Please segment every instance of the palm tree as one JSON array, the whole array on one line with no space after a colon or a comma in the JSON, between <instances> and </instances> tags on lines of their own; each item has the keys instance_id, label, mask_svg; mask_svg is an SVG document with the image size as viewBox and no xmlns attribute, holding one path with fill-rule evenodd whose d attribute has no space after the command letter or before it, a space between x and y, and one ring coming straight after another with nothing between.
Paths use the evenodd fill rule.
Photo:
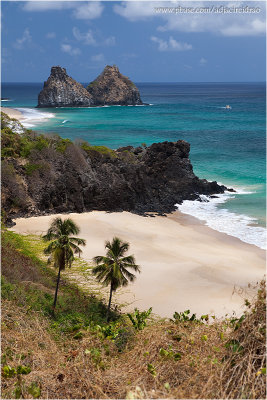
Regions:
<instances>
[{"instance_id":1,"label":"palm tree","mask_svg":"<svg viewBox=\"0 0 267 400\"><path fill-rule=\"evenodd\" d=\"M78 226L70 218L63 220L60 218L55 218L52 222L50 227L47 232L42 238L46 241L51 241L48 246L43 250L46 255L52 255L54 263L54 267L58 269L58 273L56 289L54 298L53 309L53 314L56 306L57 297L60 279L60 275L61 271L65 269L66 266L71 267L72 263L74 259L74 254L79 254L79 257L82 251L78 245L85 245L86 240L71 236L78 234L80 230Z\"/></svg>"},{"instance_id":2,"label":"palm tree","mask_svg":"<svg viewBox=\"0 0 267 400\"><path fill-rule=\"evenodd\" d=\"M129 243L123 241L117 237L114 237L112 242L106 240L105 247L107 250L106 256L97 256L93 259L96 265L92 270L92 274L96 275L97 280L106 286L110 285L110 291L108 307L107 312L107 321L109 321L109 317L112 295L119 287L128 285L129 281L132 282L137 277L126 269L130 268L137 272L140 272L140 267L135 264L135 259L133 255L125 256L125 254L129 248Z\"/></svg>"}]
</instances>

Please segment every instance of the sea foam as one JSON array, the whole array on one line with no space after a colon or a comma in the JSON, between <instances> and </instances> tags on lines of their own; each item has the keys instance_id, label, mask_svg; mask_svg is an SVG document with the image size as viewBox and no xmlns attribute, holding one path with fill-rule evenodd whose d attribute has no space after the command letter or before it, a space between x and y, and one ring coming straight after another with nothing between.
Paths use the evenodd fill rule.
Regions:
<instances>
[{"instance_id":1,"label":"sea foam","mask_svg":"<svg viewBox=\"0 0 267 400\"><path fill-rule=\"evenodd\" d=\"M251 226L257 223L257 219L242 214L238 214L227 210L227 209L216 207L220 204L224 203L230 199L235 197L233 193L227 192L226 193L217 195L219 197L213 198L204 195L200 195L201 201L194 201L186 200L181 204L176 204L176 208L183 213L191 215L205 222L205 224L211 228L216 230L238 238L244 242L258 246L259 248L266 249L266 229L259 226ZM243 189L237 190L237 194L249 194Z\"/></svg>"},{"instance_id":2,"label":"sea foam","mask_svg":"<svg viewBox=\"0 0 267 400\"><path fill-rule=\"evenodd\" d=\"M53 118L55 115L53 113L45 112L40 112L39 110L28 108L15 108L23 114L24 119L20 121L22 125L26 128L31 128L43 122L48 119Z\"/></svg>"}]
</instances>

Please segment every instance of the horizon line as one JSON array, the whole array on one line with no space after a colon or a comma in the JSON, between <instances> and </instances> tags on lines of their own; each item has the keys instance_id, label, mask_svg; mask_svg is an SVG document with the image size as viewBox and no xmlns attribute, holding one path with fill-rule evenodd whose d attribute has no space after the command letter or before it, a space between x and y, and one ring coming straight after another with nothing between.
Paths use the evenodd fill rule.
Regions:
<instances>
[{"instance_id":1,"label":"horizon line","mask_svg":"<svg viewBox=\"0 0 267 400\"><path fill-rule=\"evenodd\" d=\"M188 83L266 83L266 81L262 80L260 81L133 81L136 83L154 83L162 84L160 83L168 84L179 83L179 84L183 83L187 84ZM10 83L42 83L45 81L7 81L3 82L2 80L1 84ZM87 83L90 81L86 82L85 81L82 83Z\"/></svg>"}]
</instances>

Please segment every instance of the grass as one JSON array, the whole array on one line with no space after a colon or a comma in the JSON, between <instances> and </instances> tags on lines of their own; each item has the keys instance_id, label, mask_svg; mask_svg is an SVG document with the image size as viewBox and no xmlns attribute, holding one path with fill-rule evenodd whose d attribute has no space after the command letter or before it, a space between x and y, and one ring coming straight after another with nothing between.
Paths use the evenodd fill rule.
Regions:
<instances>
[{"instance_id":1,"label":"grass","mask_svg":"<svg viewBox=\"0 0 267 400\"><path fill-rule=\"evenodd\" d=\"M93 146L87 143L83 142L81 145L81 147L88 155L92 155L93 152L96 152L102 155L107 156L111 158L117 158L117 155L115 151L105 146Z\"/></svg>"},{"instance_id":2,"label":"grass","mask_svg":"<svg viewBox=\"0 0 267 400\"><path fill-rule=\"evenodd\" d=\"M90 292L92 282L89 278L87 292L78 286L65 274L61 282L58 306L55 318L50 314L57 272L48 267L41 256L45 243L33 236L23 236L4 230L2 244L2 398L60 398L64 399L99 398L126 398L130 399L149 398L265 398L265 376L266 372L265 351L265 315L266 293L264 282L260 283L252 300L246 300L247 308L242 318L225 318L220 320L205 316L200 321L188 312L176 313L174 320L150 319L134 327L128 315L114 313L112 323L105 323L106 305L100 300L101 294ZM75 274L87 274L88 266L81 260L75 264Z\"/></svg>"}]
</instances>

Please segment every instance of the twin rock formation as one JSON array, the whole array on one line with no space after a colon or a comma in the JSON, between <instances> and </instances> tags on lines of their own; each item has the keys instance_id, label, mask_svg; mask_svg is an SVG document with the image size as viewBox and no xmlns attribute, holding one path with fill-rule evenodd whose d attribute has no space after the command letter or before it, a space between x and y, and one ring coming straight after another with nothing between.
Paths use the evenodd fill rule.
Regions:
<instances>
[{"instance_id":1,"label":"twin rock formation","mask_svg":"<svg viewBox=\"0 0 267 400\"><path fill-rule=\"evenodd\" d=\"M118 66L113 66L106 66L101 74L85 88L67 74L66 69L59 66L55 66L51 68L51 73L47 81L44 82L44 86L38 97L38 107L84 107L110 105L143 105L138 89L130 79L120 73Z\"/></svg>"}]
</instances>

